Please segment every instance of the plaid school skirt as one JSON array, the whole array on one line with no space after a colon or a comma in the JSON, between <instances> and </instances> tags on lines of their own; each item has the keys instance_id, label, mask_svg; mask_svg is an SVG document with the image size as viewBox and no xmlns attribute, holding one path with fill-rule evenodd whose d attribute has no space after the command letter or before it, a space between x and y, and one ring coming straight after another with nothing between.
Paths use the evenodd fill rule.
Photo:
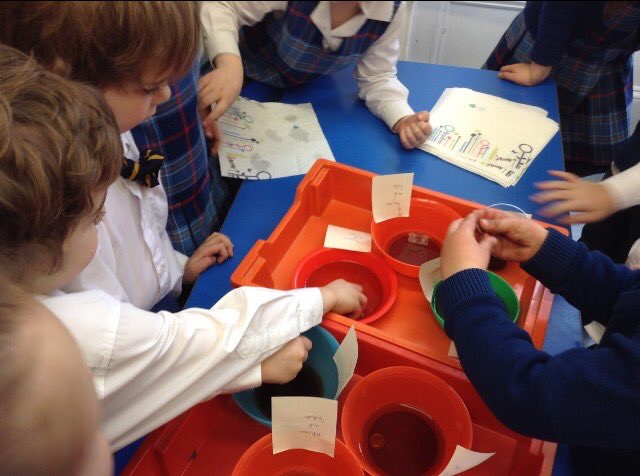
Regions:
<instances>
[{"instance_id":1,"label":"plaid school skirt","mask_svg":"<svg viewBox=\"0 0 640 476\"><path fill-rule=\"evenodd\" d=\"M589 61L580 57L581 43L576 40L571 43L570 51L552 71L557 87L560 115L560 121L565 161L587 163L594 166L606 166L615 158L629 134L631 125L632 83L633 66L632 61L633 47L623 52L619 50L602 51L602 57L597 61ZM482 68L498 71L504 65L519 63L529 63L535 40L527 30L524 19L524 13L520 13L511 24Z\"/></svg>"},{"instance_id":2,"label":"plaid school skirt","mask_svg":"<svg viewBox=\"0 0 640 476\"><path fill-rule=\"evenodd\" d=\"M169 212L167 227L168 234L175 249L190 256L201 243L213 232L219 230L237 191L237 186L232 181L221 176L217 157L210 157L197 106L198 83L200 75L199 57L197 58L190 72L178 82L170 84L171 98L166 102L158 106L156 114L131 131L139 150L154 149L165 157L161 170L160 178L168 198Z\"/></svg>"}]
</instances>

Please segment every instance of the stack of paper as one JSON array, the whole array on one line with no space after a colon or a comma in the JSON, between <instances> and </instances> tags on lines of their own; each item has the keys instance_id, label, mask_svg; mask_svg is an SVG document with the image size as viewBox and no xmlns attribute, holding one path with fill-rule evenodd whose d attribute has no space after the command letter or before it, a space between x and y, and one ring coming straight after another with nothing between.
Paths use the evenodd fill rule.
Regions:
<instances>
[{"instance_id":1,"label":"stack of paper","mask_svg":"<svg viewBox=\"0 0 640 476\"><path fill-rule=\"evenodd\" d=\"M221 175L228 177L253 180L261 180L302 174L306 174L318 158L335 160L310 103L294 105L277 103L263 103L239 97L218 121L222 137L219 153Z\"/></svg>"},{"instance_id":2,"label":"stack of paper","mask_svg":"<svg viewBox=\"0 0 640 476\"><path fill-rule=\"evenodd\" d=\"M560 128L556 122L547 117L547 111L541 108L509 101L498 97L463 88L447 88L430 112L430 122L433 128L432 134L420 148L444 160L496 182L505 187L515 185L535 158L557 132Z\"/></svg>"}]
</instances>

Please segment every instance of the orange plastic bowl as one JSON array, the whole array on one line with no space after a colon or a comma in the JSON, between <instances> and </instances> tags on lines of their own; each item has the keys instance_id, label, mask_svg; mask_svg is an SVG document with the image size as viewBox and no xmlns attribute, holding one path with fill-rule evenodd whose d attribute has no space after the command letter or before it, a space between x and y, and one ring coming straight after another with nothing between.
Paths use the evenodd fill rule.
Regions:
<instances>
[{"instance_id":1,"label":"orange plastic bowl","mask_svg":"<svg viewBox=\"0 0 640 476\"><path fill-rule=\"evenodd\" d=\"M302 259L295 268L293 273L292 284L295 288L323 286L337 279L341 279L361 285L367 298L367 305L359 322L370 323L378 319L387 313L395 301L398 291L397 277L392 269L379 257L374 254L344 250L323 248L313 252Z\"/></svg>"},{"instance_id":2,"label":"orange plastic bowl","mask_svg":"<svg viewBox=\"0 0 640 476\"><path fill-rule=\"evenodd\" d=\"M473 429L470 416L464 403L458 394L445 382L431 373L421 369L405 366L383 368L368 375L358 382L349 393L344 405L341 420L341 426L345 444L357 457L365 471L373 475L382 475L381 470L370 461L362 447L368 444L362 442L370 430L371 420L388 408L402 406L417 410L430 420L429 425L434 428L438 441L436 458L434 463L426 474L437 475L446 467L458 445L471 449Z\"/></svg>"},{"instance_id":3,"label":"orange plastic bowl","mask_svg":"<svg viewBox=\"0 0 640 476\"><path fill-rule=\"evenodd\" d=\"M239 460L234 469L232 476L252 476L259 474L264 476L301 475L333 476L337 475L352 476L362 476L363 472L356 458L342 442L336 440L335 452L333 458L325 454L298 449L290 450L273 455L272 435L268 434L252 445Z\"/></svg>"},{"instance_id":4,"label":"orange plastic bowl","mask_svg":"<svg viewBox=\"0 0 640 476\"><path fill-rule=\"evenodd\" d=\"M411 199L410 216L391 219L379 223L371 222L371 232L374 248L394 270L403 275L411 277L418 277L421 265L414 265L398 260L389 254L389 249L395 241L411 233L416 233L427 236L436 242L437 247L441 249L450 223L462 217L451 208L439 202L426 199Z\"/></svg>"}]
</instances>

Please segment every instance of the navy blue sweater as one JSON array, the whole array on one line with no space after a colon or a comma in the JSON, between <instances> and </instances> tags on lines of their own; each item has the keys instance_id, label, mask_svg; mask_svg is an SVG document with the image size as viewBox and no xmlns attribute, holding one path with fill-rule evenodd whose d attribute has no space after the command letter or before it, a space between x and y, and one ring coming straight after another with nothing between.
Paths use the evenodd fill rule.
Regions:
<instances>
[{"instance_id":1,"label":"navy blue sweater","mask_svg":"<svg viewBox=\"0 0 640 476\"><path fill-rule=\"evenodd\" d=\"M555 293L561 294L578 309L591 309L590 315L607 327L598 349L575 348L554 356L535 349L528 334L509 321L503 305L491 288L485 270L475 269L462 271L445 280L438 290L438 302L445 319L445 330L455 343L461 363L468 377L487 405L500 420L514 431L540 439L566 443L573 446L578 465L589 459L587 474L602 474L594 468L609 468L607 474L640 474L640 365L640 273L616 264L599 252L588 252L585 246L551 230L540 251L522 267Z\"/></svg>"},{"instance_id":2,"label":"navy blue sweater","mask_svg":"<svg viewBox=\"0 0 640 476\"><path fill-rule=\"evenodd\" d=\"M526 27L536 41L531 54L531 59L538 64L553 66L562 58L570 41L575 38L582 39L588 36L588 31L596 25L601 26L603 22L603 11L607 2L591 1L527 1L524 11L524 15Z\"/></svg>"}]
</instances>

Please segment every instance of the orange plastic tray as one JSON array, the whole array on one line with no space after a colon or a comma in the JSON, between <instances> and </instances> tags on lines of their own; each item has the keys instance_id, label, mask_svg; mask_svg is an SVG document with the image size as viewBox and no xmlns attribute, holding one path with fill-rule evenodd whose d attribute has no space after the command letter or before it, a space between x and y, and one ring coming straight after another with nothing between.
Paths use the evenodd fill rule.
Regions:
<instances>
[{"instance_id":1,"label":"orange plastic tray","mask_svg":"<svg viewBox=\"0 0 640 476\"><path fill-rule=\"evenodd\" d=\"M242 454L257 440L268 433L268 429L246 416L236 405L230 396L220 396L195 407L149 435L123 472L124 476L169 475L197 476L229 475ZM496 452L491 458L475 468L461 474L467 476L487 476L510 475L516 476L550 475L556 450L556 444L533 439L514 433L497 421L462 373L447 365L426 358L414 352L379 340L366 333L358 333L360 359L356 369L356 374L340 396L339 411L355 382L371 372L384 367L406 365L426 369L448 382L458 393L466 404L473 422L473 450L481 452ZM333 333L339 341L344 338L345 333L333 329ZM260 476L260 470L256 467L256 475ZM337 436L342 439L340 428Z\"/></svg>"},{"instance_id":2,"label":"orange plastic tray","mask_svg":"<svg viewBox=\"0 0 640 476\"><path fill-rule=\"evenodd\" d=\"M319 160L300 183L292 206L267 240L259 240L231 276L234 286L261 286L285 290L292 287L292 270L305 255L323 246L326 229L328 224L369 232L372 218L371 205L371 188L373 173L330 161ZM325 317L323 326L331 330L340 330L355 325L357 331L416 352L461 370L458 358L448 356L451 342L435 320L417 279L398 275L398 296L393 306L385 316L367 325L332 313ZM542 347L554 295L515 263L508 263L506 267L497 273L512 285L519 299L521 311L517 323L530 334L536 347ZM423 188L414 186L411 197L426 198L442 202L464 216L482 205ZM566 229L553 227L566 234Z\"/></svg>"}]
</instances>

